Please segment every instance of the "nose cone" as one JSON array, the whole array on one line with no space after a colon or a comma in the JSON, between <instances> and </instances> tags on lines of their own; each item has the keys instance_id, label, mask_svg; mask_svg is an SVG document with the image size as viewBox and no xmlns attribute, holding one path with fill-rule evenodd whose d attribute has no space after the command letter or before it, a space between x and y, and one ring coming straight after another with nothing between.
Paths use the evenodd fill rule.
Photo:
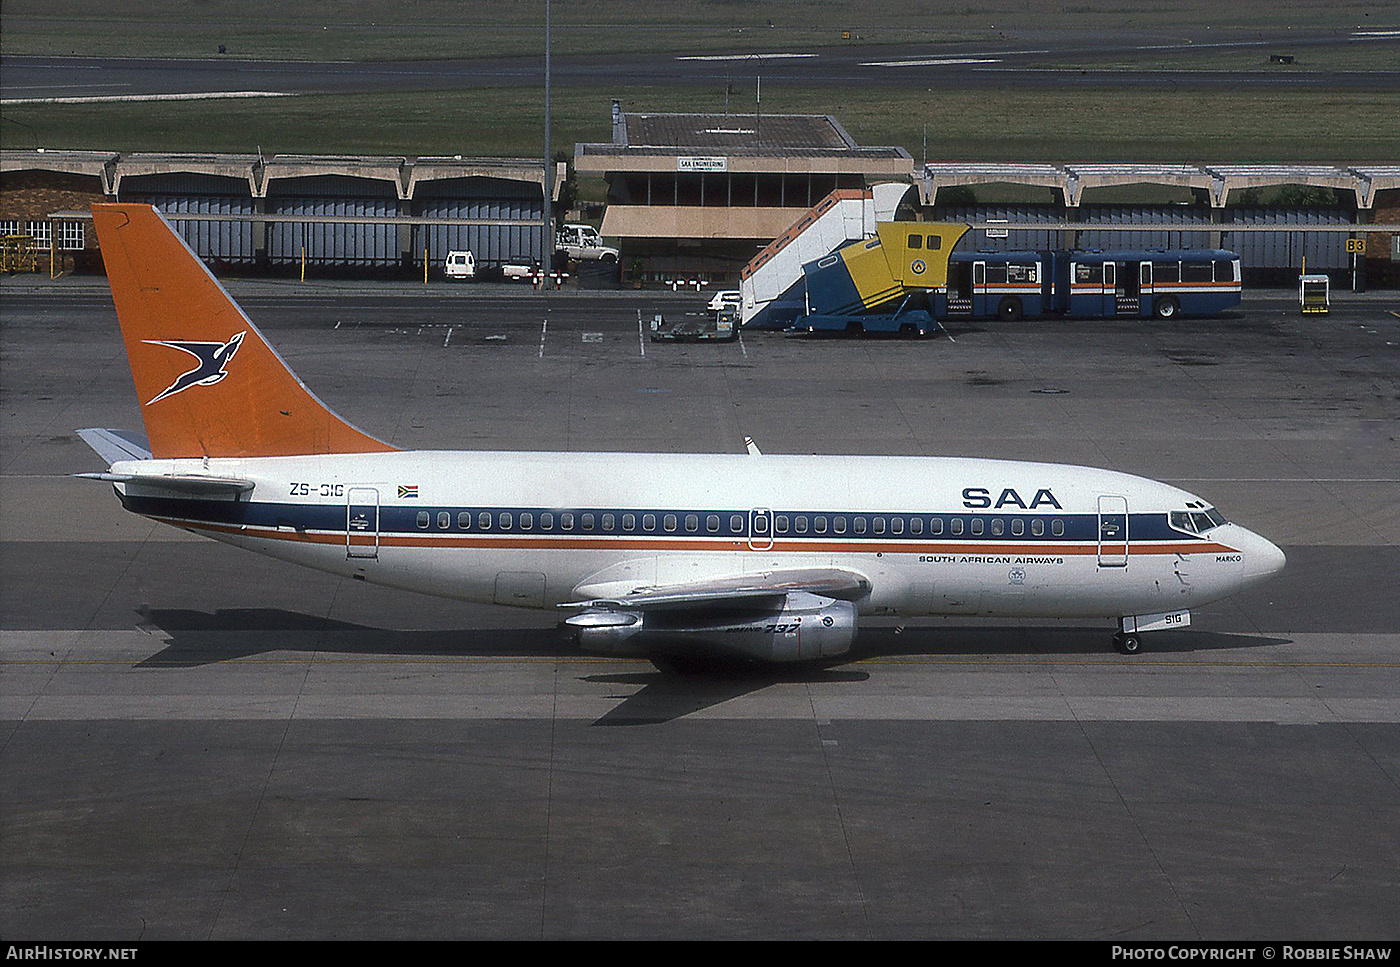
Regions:
<instances>
[{"instance_id":1,"label":"nose cone","mask_svg":"<svg viewBox=\"0 0 1400 967\"><path fill-rule=\"evenodd\" d=\"M1245 581L1250 584L1258 583L1278 573L1285 566L1286 558L1284 552L1270 541L1242 527L1238 539L1243 557L1244 575Z\"/></svg>"}]
</instances>

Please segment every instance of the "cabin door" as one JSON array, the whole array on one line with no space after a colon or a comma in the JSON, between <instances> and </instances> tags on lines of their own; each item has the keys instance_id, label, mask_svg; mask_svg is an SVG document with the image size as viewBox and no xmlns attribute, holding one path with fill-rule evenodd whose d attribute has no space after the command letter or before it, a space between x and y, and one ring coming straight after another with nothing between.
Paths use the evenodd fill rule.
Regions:
<instances>
[{"instance_id":1,"label":"cabin door","mask_svg":"<svg viewBox=\"0 0 1400 967\"><path fill-rule=\"evenodd\" d=\"M379 494L377 488L361 487L351 487L346 490L347 508L347 520L346 537L348 558L377 558L379 545Z\"/></svg>"},{"instance_id":2,"label":"cabin door","mask_svg":"<svg viewBox=\"0 0 1400 967\"><path fill-rule=\"evenodd\" d=\"M753 550L770 550L773 545L773 529L772 510L765 508L757 508L750 511L749 520L748 547Z\"/></svg>"},{"instance_id":3,"label":"cabin door","mask_svg":"<svg viewBox=\"0 0 1400 967\"><path fill-rule=\"evenodd\" d=\"M1098 499L1098 563L1100 567L1126 567L1128 562L1128 510L1126 497L1112 495L1100 495Z\"/></svg>"}]
</instances>

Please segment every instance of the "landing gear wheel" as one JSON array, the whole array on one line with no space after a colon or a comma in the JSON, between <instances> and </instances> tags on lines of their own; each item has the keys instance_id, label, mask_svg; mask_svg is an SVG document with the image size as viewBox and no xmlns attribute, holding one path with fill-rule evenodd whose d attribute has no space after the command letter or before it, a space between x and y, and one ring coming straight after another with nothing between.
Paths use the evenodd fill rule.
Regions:
<instances>
[{"instance_id":1,"label":"landing gear wheel","mask_svg":"<svg viewBox=\"0 0 1400 967\"><path fill-rule=\"evenodd\" d=\"M1142 645L1139 634L1118 632L1113 635L1113 642L1115 647L1121 654L1130 655L1140 653Z\"/></svg>"}]
</instances>

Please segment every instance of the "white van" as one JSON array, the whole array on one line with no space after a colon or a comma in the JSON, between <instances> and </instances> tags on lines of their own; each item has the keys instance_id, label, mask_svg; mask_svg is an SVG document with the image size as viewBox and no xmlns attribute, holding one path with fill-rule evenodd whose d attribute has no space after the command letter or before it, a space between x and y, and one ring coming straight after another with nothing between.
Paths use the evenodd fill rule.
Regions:
<instances>
[{"instance_id":1,"label":"white van","mask_svg":"<svg viewBox=\"0 0 1400 967\"><path fill-rule=\"evenodd\" d=\"M446 276L449 280L475 280L476 266L474 255L471 251L453 251L448 253L445 266Z\"/></svg>"}]
</instances>

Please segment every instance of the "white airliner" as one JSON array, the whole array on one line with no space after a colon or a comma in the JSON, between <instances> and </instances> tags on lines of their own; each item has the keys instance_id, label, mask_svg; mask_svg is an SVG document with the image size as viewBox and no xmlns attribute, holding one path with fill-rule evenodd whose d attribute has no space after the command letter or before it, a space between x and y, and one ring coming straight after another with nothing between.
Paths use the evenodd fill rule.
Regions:
<instances>
[{"instance_id":1,"label":"white airliner","mask_svg":"<svg viewBox=\"0 0 1400 967\"><path fill-rule=\"evenodd\" d=\"M1269 541L1225 519L1203 499L1172 486L1124 473L1067 465L958 458L823 456L736 455L403 451L370 437L336 416L305 387L158 212L145 205L94 205L94 218L149 440L111 429L79 431L111 468L88 476L111 481L126 510L243 548L354 579L457 599L561 610L583 649L614 653L714 649L772 661L830 658L849 651L860 614L1119 619L1115 645L1128 654L1141 649L1141 632L1189 625L1189 608L1233 594L1281 570L1285 555Z\"/></svg>"}]
</instances>

